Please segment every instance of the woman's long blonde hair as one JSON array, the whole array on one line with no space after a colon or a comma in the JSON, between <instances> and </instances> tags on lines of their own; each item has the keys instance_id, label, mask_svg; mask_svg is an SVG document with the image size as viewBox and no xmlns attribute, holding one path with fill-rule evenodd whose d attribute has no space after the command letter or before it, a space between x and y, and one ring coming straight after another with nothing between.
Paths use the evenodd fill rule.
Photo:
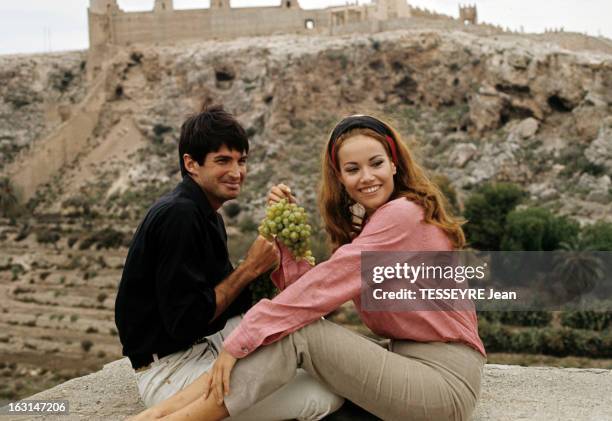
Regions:
<instances>
[{"instance_id":1,"label":"woman's long blonde hair","mask_svg":"<svg viewBox=\"0 0 612 421\"><path fill-rule=\"evenodd\" d=\"M447 201L436 185L427 177L423 168L415 162L408 148L402 141L398 133L389 124L376 119L385 126L392 135L392 140L387 140L385 135L370 128L359 127L347 131L334 139L332 134L323 152L322 161L322 179L319 191L319 205L326 231L330 238L330 242L333 250L345 244L350 243L359 230L355 228L353 215L349 207L355 203L347 194L339 178L341 174L335 164L338 160L338 151L344 141L359 134L373 138L383 144L390 161L393 162L391 149L389 142L394 140L397 172L394 176L394 190L389 200L403 197L420 205L424 211L424 222L432 224L442 229L448 236L455 250L465 247L465 237L461 226L464 221L451 215L447 211ZM332 159L331 153L335 155Z\"/></svg>"}]
</instances>

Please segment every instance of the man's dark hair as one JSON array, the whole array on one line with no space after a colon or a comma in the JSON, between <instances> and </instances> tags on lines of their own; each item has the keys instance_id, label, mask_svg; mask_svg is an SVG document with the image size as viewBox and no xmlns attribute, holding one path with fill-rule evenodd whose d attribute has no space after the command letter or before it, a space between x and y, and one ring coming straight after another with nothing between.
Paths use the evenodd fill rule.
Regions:
<instances>
[{"instance_id":1,"label":"man's dark hair","mask_svg":"<svg viewBox=\"0 0 612 421\"><path fill-rule=\"evenodd\" d=\"M225 111L221 105L214 105L203 108L201 112L188 118L181 127L179 143L179 163L182 177L185 177L188 173L184 165L183 154L189 154L198 164L202 165L208 153L218 151L223 144L229 149L244 153L248 153L249 149L248 139L245 130L235 118L229 113Z\"/></svg>"}]
</instances>

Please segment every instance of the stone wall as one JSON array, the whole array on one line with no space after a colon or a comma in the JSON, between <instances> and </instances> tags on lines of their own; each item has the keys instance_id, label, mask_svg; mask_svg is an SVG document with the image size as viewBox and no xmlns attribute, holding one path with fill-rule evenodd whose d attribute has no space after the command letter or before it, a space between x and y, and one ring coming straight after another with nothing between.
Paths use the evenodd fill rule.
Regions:
<instances>
[{"instance_id":1,"label":"stone wall","mask_svg":"<svg viewBox=\"0 0 612 421\"><path fill-rule=\"evenodd\" d=\"M139 13L121 13L112 18L112 28L114 42L119 45L129 45L133 43L164 43L187 39L193 39L230 38L248 36L268 35L276 32L289 33L304 33L308 31L305 24L307 18L315 22L315 28L326 26L324 20L326 16L317 11L310 11L298 9L277 7L257 7L259 8L179 10L162 13L143 12Z\"/></svg>"},{"instance_id":2,"label":"stone wall","mask_svg":"<svg viewBox=\"0 0 612 421\"><path fill-rule=\"evenodd\" d=\"M90 0L90 7L88 11L89 25L90 51L95 56L104 55L104 47L110 45L126 46L136 43L169 43L190 39L227 39L241 37L280 34L306 33L323 34L348 33L366 27L378 31L377 23L392 19L411 17L411 9L405 0L379 0L367 5L350 4L325 9L303 10L297 0L283 0L280 6L262 7L230 8L229 3L219 2L212 2L209 9L174 10L171 2L156 1L153 11L141 12L125 12L119 8L115 0Z\"/></svg>"},{"instance_id":3,"label":"stone wall","mask_svg":"<svg viewBox=\"0 0 612 421\"><path fill-rule=\"evenodd\" d=\"M20 201L25 202L33 197L38 187L47 182L63 167L74 160L77 155L86 149L92 132L98 122L100 110L106 99L105 85L106 79L105 72L98 75L85 99L71 112L72 116L59 126L55 131L45 138L39 139L25 149L21 150L19 154L6 169L5 173L12 181L18 192Z\"/></svg>"},{"instance_id":4,"label":"stone wall","mask_svg":"<svg viewBox=\"0 0 612 421\"><path fill-rule=\"evenodd\" d=\"M566 369L550 367L527 367L489 364L485 367L480 401L474 416L474 421L548 420L596 420L601 421L612 420L612 371L601 369ZM133 377L133 372L126 358L106 365L101 371L79 378L74 379L33 396L28 399L69 400L70 416L48 416L12 417L16 420L55 420L62 421L85 420L116 420L123 419L144 409L139 397Z\"/></svg>"}]
</instances>

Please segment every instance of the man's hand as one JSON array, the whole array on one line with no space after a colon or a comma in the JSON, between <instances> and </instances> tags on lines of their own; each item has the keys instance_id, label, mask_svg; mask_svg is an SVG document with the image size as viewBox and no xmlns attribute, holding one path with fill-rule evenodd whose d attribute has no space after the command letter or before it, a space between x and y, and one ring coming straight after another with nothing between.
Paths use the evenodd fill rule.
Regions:
<instances>
[{"instance_id":1,"label":"man's hand","mask_svg":"<svg viewBox=\"0 0 612 421\"><path fill-rule=\"evenodd\" d=\"M296 199L291 193L291 189L283 183L276 185L271 188L268 194L267 199L268 204L275 203L283 199L287 199L291 203L296 203Z\"/></svg>"},{"instance_id":2,"label":"man's hand","mask_svg":"<svg viewBox=\"0 0 612 421\"><path fill-rule=\"evenodd\" d=\"M263 236L258 236L251 246L243 263L227 278L215 287L216 307L215 314L213 320L216 320L228 307L236 298L244 288L258 278L258 276L277 266L280 260L280 254L275 244L267 240Z\"/></svg>"},{"instance_id":3,"label":"man's hand","mask_svg":"<svg viewBox=\"0 0 612 421\"><path fill-rule=\"evenodd\" d=\"M251 268L254 273L257 276L277 266L280 260L279 253L274 243L267 240L263 236L259 235L253 243L248 251L244 264Z\"/></svg>"},{"instance_id":4,"label":"man's hand","mask_svg":"<svg viewBox=\"0 0 612 421\"><path fill-rule=\"evenodd\" d=\"M209 373L204 374L208 377L205 383L204 398L206 399L212 390L215 400L219 406L223 404L224 397L230 394L230 374L237 360L230 354L226 351L222 350Z\"/></svg>"}]
</instances>

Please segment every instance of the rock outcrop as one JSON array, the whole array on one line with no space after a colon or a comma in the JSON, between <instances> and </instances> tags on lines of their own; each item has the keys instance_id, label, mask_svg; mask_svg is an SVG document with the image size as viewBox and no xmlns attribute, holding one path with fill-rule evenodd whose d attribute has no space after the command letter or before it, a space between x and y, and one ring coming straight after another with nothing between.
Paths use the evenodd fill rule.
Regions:
<instances>
[{"instance_id":1,"label":"rock outcrop","mask_svg":"<svg viewBox=\"0 0 612 421\"><path fill-rule=\"evenodd\" d=\"M527 367L503 365L487 365L485 368L480 402L473 417L474 421L557 420L561 421L588 420L612 420L612 371L600 369L565 369L549 367ZM35 395L27 399L69 400L70 416L20 417L14 420L39 419L64 421L89 420L121 420L144 409L140 401L133 377L133 372L127 360L123 359L106 365L101 371L87 376L71 380L54 388Z\"/></svg>"}]
</instances>

